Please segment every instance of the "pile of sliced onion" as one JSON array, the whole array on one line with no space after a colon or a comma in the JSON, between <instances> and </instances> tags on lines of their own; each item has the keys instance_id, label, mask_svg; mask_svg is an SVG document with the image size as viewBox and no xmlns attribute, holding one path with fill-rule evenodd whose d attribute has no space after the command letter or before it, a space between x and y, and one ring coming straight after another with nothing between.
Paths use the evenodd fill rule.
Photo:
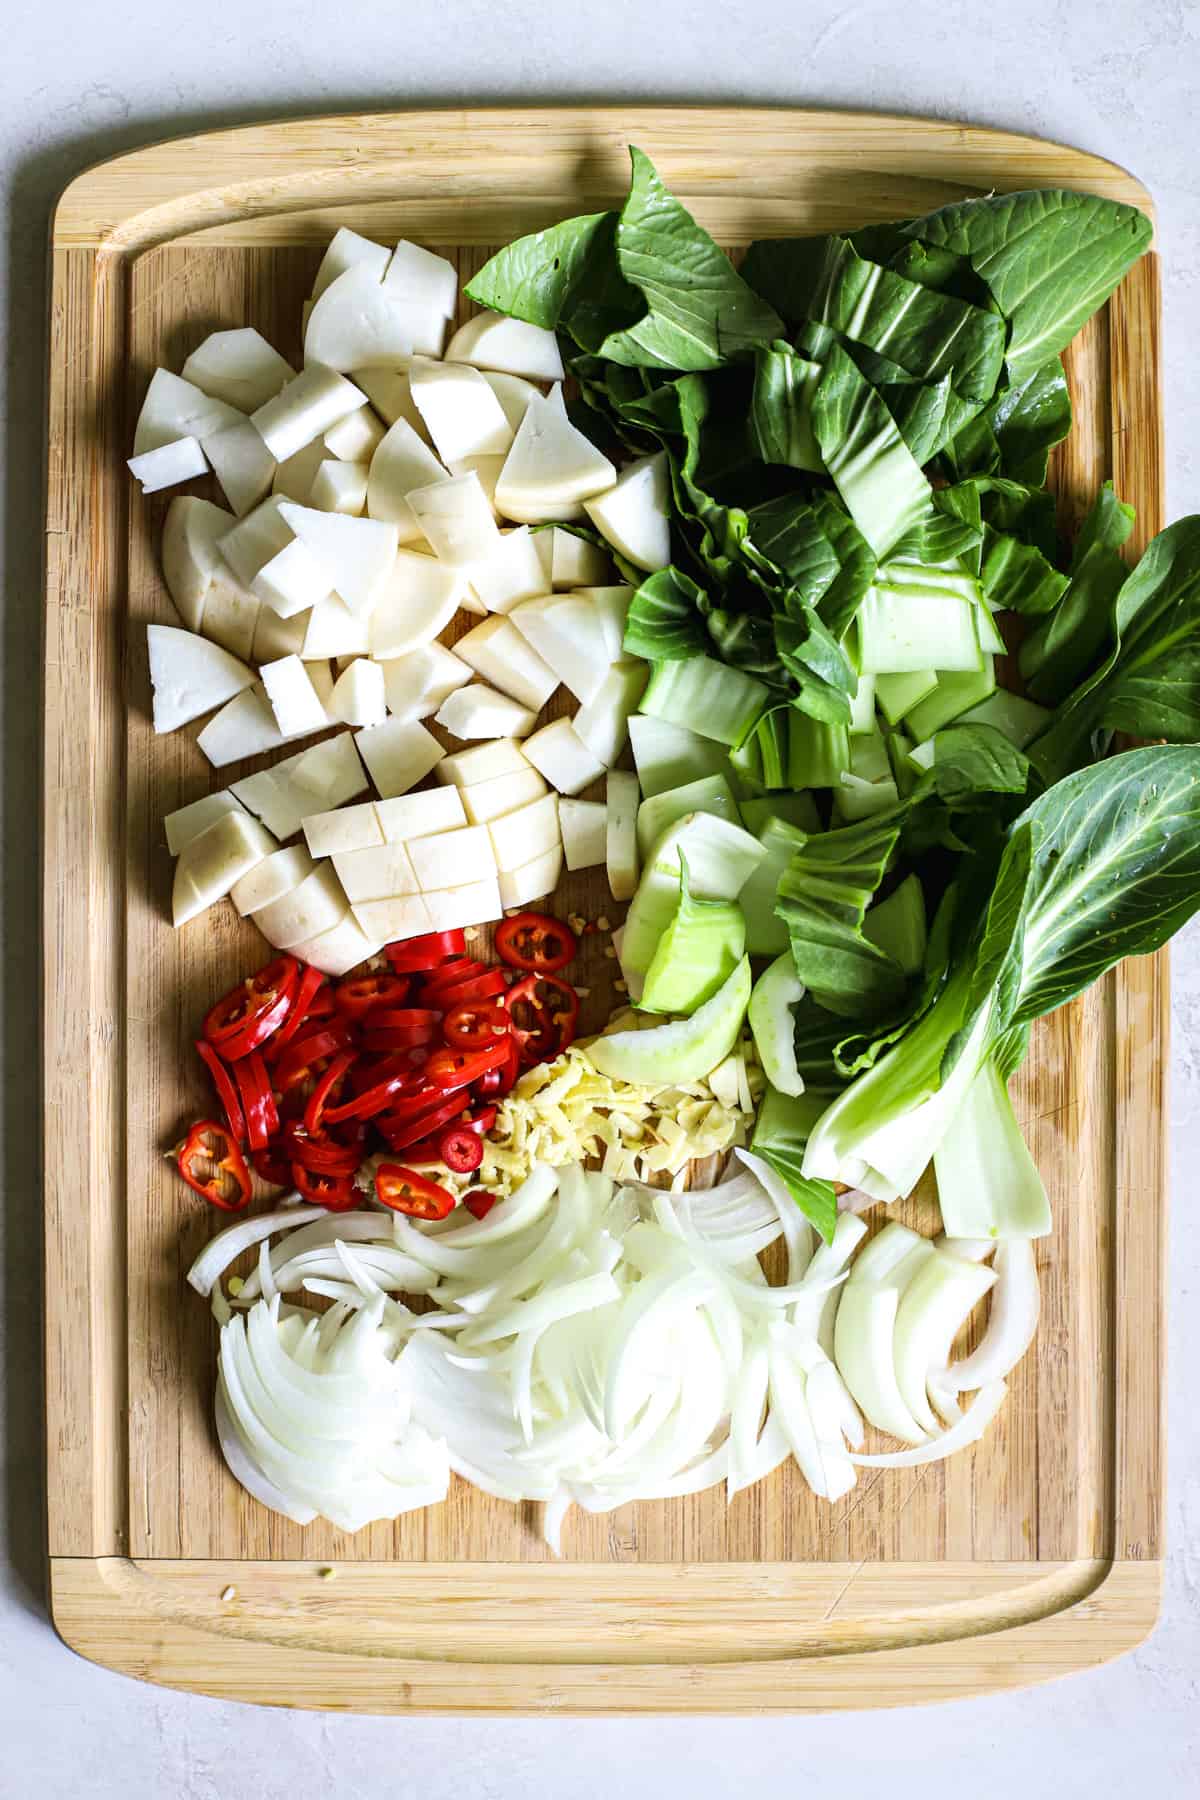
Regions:
<instances>
[{"instance_id":1,"label":"pile of sliced onion","mask_svg":"<svg viewBox=\"0 0 1200 1800\"><path fill-rule=\"evenodd\" d=\"M993 1246L929 1241L893 1223L856 1256L868 1228L851 1210L840 1214L832 1242L821 1246L770 1166L743 1150L729 1177L713 1189L679 1193L618 1184L605 1174L542 1165L480 1221L459 1213L433 1227L368 1208L340 1216L298 1207L232 1225L201 1254L190 1279L223 1320L218 1381L218 1431L229 1468L257 1499L303 1524L319 1513L348 1531L444 1497L451 1471L504 1500L545 1502L545 1536L557 1552L570 1505L601 1513L635 1500L675 1497L724 1482L730 1499L792 1457L816 1495L835 1502L855 1486L857 1465L904 1466L936 1460L979 1438L1004 1396L1004 1379L1036 1325L1037 1282L1030 1245L1000 1245L994 1272L982 1262ZM994 1284L991 1320L977 1352L947 1367L959 1327ZM258 1245L258 1267L224 1299L219 1282L234 1256ZM908 1448L864 1456L864 1418L907 1442ZM788 1255L786 1282L769 1284L759 1257L782 1238ZM325 1315L299 1303L306 1293L336 1302ZM423 1295L429 1311L412 1312L400 1295ZM957 1394L977 1390L973 1404L960 1411Z\"/></svg>"}]
</instances>

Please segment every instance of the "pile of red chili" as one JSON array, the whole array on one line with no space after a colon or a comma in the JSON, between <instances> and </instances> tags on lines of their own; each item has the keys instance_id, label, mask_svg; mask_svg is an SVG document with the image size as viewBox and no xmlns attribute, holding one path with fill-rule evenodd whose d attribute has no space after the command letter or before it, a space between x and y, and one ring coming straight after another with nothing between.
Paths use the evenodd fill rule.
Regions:
<instances>
[{"instance_id":1,"label":"pile of red chili","mask_svg":"<svg viewBox=\"0 0 1200 1800\"><path fill-rule=\"evenodd\" d=\"M432 1220L446 1216L456 1203L450 1190L419 1172L437 1164L467 1175L483 1162L483 1136L497 1120L495 1101L510 1091L522 1070L557 1056L575 1037L579 997L561 975L579 947L571 929L546 914L524 913L502 921L494 935L501 966L467 958L464 931L452 930L389 944L387 971L353 974L335 982L284 953L223 997L206 1015L196 1048L213 1081L224 1119L195 1123L176 1152L179 1172L189 1187L223 1210L240 1211L252 1196L244 1145L257 1175L274 1185L293 1185L305 1200L337 1212L357 1203L354 1175L366 1157L383 1149L398 1157L377 1167L376 1196L391 1209ZM465 1204L481 1218L494 1199L481 1189L465 1196Z\"/></svg>"}]
</instances>

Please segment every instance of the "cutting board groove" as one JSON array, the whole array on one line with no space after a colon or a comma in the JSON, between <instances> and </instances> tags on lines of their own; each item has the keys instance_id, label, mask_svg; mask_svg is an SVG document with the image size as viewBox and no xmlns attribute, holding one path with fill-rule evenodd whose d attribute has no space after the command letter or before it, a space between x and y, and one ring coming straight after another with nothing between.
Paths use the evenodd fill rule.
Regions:
<instances>
[{"instance_id":1,"label":"cutting board groove","mask_svg":"<svg viewBox=\"0 0 1200 1800\"><path fill-rule=\"evenodd\" d=\"M177 936L165 920L171 867L161 840L162 814L216 785L188 730L156 740L148 720L144 622L173 617L155 562L164 497L141 501L123 469L137 405L154 364L175 366L211 329L250 322L294 354L299 306L332 226L416 237L456 255L464 279L507 236L619 197L627 141L639 144L725 244L909 214L987 188L1064 184L1150 205L1139 185L1112 165L1050 144L937 122L782 110L578 110L390 115L267 126L153 147L90 171L63 196L54 226L46 600L46 1262L50 1549L56 1621L83 1653L154 1680L278 1702L360 1708L656 1710L885 1704L908 1699L924 1671L931 1696L1010 1685L1113 1655L1147 1631L1157 1604L1160 1533L1166 958L1139 960L1039 1027L1014 1100L1054 1199L1056 1232L1040 1246L1043 1323L994 1428L975 1451L926 1470L869 1472L836 1507L816 1501L791 1467L726 1507L720 1492L568 1522L564 1564L550 1560L533 1515L456 1484L446 1506L348 1537L322 1524L301 1530L250 1502L224 1470L211 1431L214 1326L182 1279L212 1220L184 1200L160 1153L202 1095L189 1047L201 1010L260 950L258 935L226 906ZM1157 263L1148 255L1067 353L1077 426L1051 471L1068 534L1105 478L1138 507L1137 546L1162 525ZM591 916L607 910L602 885L578 877L563 898ZM900 1214L930 1230L935 1204L924 1190ZM584 979L605 983L598 943Z\"/></svg>"}]
</instances>

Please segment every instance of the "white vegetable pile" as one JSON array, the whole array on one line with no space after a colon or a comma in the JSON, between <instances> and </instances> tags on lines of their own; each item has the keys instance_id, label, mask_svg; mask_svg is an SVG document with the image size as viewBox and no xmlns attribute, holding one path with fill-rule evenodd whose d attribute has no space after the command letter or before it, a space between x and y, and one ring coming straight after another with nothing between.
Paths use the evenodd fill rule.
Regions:
<instances>
[{"instance_id":1,"label":"white vegetable pile","mask_svg":"<svg viewBox=\"0 0 1200 1800\"><path fill-rule=\"evenodd\" d=\"M148 626L155 730L166 733L211 713L196 740L214 768L266 755L339 725L346 728L170 815L165 824L176 867L174 918L179 927L228 894L273 945L339 975L394 939L496 918L552 892L563 870L606 865L614 898L627 900L637 883L636 776L615 771L648 670L621 649L631 587L614 582L608 554L568 527L586 525L639 571L668 564L667 471L662 454L617 470L569 421L561 394L563 368L553 333L495 314L478 314L444 341L459 298L456 271L447 260L404 240L392 251L343 228L332 238L306 307L303 368L298 372L251 327L213 332L175 373L157 369L138 420L131 469L147 494L213 471L230 509L193 495L174 497L163 525L162 571L183 626ZM573 718L538 721L561 684L579 704ZM438 641L462 608L479 619L450 649ZM410 811L392 805L432 774L451 791L422 790ZM474 747L451 755L424 720ZM607 776L605 799L578 797Z\"/></svg>"},{"instance_id":2,"label":"white vegetable pile","mask_svg":"<svg viewBox=\"0 0 1200 1800\"><path fill-rule=\"evenodd\" d=\"M833 1502L855 1485L857 1466L907 1466L939 1460L980 1437L1004 1398L1006 1377L1034 1334L1038 1291L1031 1244L1017 1239L997 1248L995 1272L981 1266L989 1246L924 1238L890 1223L850 1262L867 1226L843 1213L831 1244L813 1248L813 1232L766 1165L742 1150L740 1170L715 1188L682 1194L624 1185L577 1167L538 1169L483 1219L425 1227L371 1210L336 1217L300 1207L235 1224L208 1246L189 1275L222 1322L216 1416L228 1466L256 1498L304 1524L319 1513L347 1531L444 1498L451 1470L501 1499L544 1501L546 1538L557 1551L570 1505L602 1513L634 1500L677 1497L724 1482L730 1499L792 1457L815 1494ZM988 1326L976 1351L958 1364L949 1359L957 1334L987 1290L994 1289ZM258 1267L229 1304L219 1279L236 1255L258 1243ZM863 1418L909 1445L900 1451L863 1455ZM781 1237L787 1246L786 1282L768 1284L758 1257ZM323 1316L290 1298L305 1292L335 1302ZM424 1294L437 1310L418 1314L392 1296Z\"/></svg>"}]
</instances>

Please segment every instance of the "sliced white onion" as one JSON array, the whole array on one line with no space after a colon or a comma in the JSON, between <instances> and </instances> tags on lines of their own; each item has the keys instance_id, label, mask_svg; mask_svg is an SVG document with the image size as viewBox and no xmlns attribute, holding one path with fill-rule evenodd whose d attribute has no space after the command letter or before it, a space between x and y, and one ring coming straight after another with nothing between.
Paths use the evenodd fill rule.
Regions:
<instances>
[{"instance_id":1,"label":"sliced white onion","mask_svg":"<svg viewBox=\"0 0 1200 1800\"><path fill-rule=\"evenodd\" d=\"M996 1284L991 1297L989 1319L979 1345L969 1356L934 1377L942 1386L957 1392L972 1390L1006 1378L1030 1346L1037 1329L1040 1307L1040 1293L1033 1242L1027 1239L1010 1239L999 1243L994 1261Z\"/></svg>"},{"instance_id":2,"label":"sliced white onion","mask_svg":"<svg viewBox=\"0 0 1200 1800\"><path fill-rule=\"evenodd\" d=\"M329 1217L324 1208L315 1206L297 1207L239 1220L221 1232L206 1245L189 1270L187 1280L198 1293L207 1298L218 1279L240 1254L279 1231L313 1219Z\"/></svg>"},{"instance_id":3,"label":"sliced white onion","mask_svg":"<svg viewBox=\"0 0 1200 1800\"><path fill-rule=\"evenodd\" d=\"M942 1460L981 1438L1002 1403L1007 1390L1004 1381L996 1381L980 1389L970 1407L958 1422L931 1440L908 1450L873 1455L851 1452L850 1459L857 1466L888 1468L913 1467Z\"/></svg>"},{"instance_id":4,"label":"sliced white onion","mask_svg":"<svg viewBox=\"0 0 1200 1800\"><path fill-rule=\"evenodd\" d=\"M814 1234L812 1226L802 1213L781 1179L766 1161L749 1150L739 1148L734 1152L738 1158L755 1177L775 1209L788 1249L788 1283L799 1282L811 1263L814 1245Z\"/></svg>"},{"instance_id":5,"label":"sliced white onion","mask_svg":"<svg viewBox=\"0 0 1200 1800\"><path fill-rule=\"evenodd\" d=\"M950 1345L984 1294L993 1286L997 1278L990 1268L935 1250L920 1266L902 1294L896 1315L893 1349L897 1386L913 1418L928 1434L938 1431L938 1421L930 1406L926 1390L928 1371L944 1362Z\"/></svg>"},{"instance_id":6,"label":"sliced white onion","mask_svg":"<svg viewBox=\"0 0 1200 1800\"><path fill-rule=\"evenodd\" d=\"M218 1378L214 1407L215 1421L219 1444L226 1463L234 1477L252 1496L268 1508L289 1518L303 1526L312 1522L318 1515L314 1508L296 1503L271 1483L249 1453L231 1421L222 1381Z\"/></svg>"}]
</instances>

